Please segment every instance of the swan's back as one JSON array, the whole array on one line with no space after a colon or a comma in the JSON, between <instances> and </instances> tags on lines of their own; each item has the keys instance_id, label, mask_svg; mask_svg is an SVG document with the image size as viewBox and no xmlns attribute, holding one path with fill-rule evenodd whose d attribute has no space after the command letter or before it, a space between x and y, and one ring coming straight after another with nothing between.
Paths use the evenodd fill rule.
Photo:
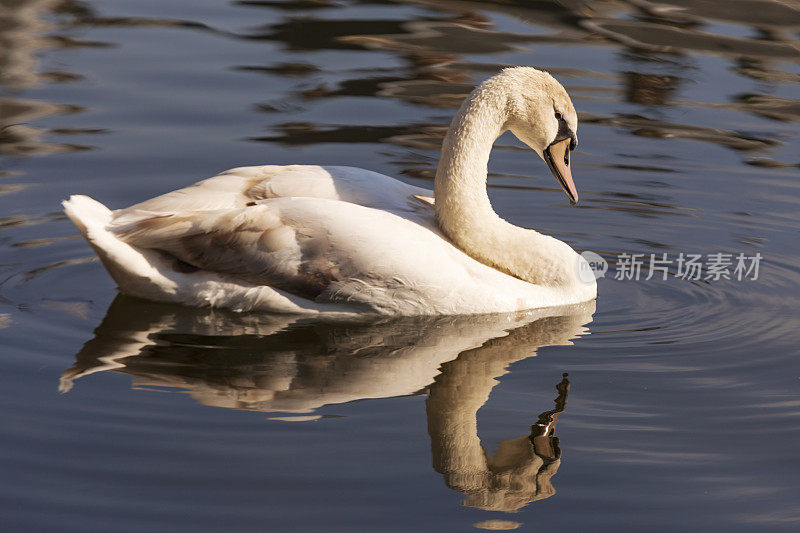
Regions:
<instances>
[{"instance_id":1,"label":"swan's back","mask_svg":"<svg viewBox=\"0 0 800 533\"><path fill-rule=\"evenodd\" d=\"M244 207L253 202L278 198L301 197L336 200L389 211L404 211L419 205L413 196L432 197L432 191L410 185L379 173L353 167L335 166L292 165L286 166L267 165L235 168L213 177L114 212L114 223L125 224L157 213L166 214L188 211L206 211Z\"/></svg>"}]
</instances>

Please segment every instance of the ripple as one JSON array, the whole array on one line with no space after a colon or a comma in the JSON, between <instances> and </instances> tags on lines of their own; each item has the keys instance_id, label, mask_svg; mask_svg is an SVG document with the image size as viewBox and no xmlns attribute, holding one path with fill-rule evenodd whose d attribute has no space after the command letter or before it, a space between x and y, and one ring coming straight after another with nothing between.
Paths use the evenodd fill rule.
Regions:
<instances>
[{"instance_id":1,"label":"ripple","mask_svg":"<svg viewBox=\"0 0 800 533\"><path fill-rule=\"evenodd\" d=\"M684 28L673 27L656 23L636 21L610 20L606 21L583 21L584 26L589 29L627 46L644 49L655 52L681 53L685 51L694 51L709 52L727 56L749 56L800 60L800 49L793 43L770 42L708 33Z\"/></svg>"},{"instance_id":2,"label":"ripple","mask_svg":"<svg viewBox=\"0 0 800 533\"><path fill-rule=\"evenodd\" d=\"M720 9L721 3L713 1L699 2L692 0L660 0L656 2L649 0L629 0L629 2L648 13L660 18L687 20L698 23L711 19L730 21L755 26L800 26L800 10L790 5L768 0L738 0L734 2L724 2L725 9Z\"/></svg>"},{"instance_id":3,"label":"ripple","mask_svg":"<svg viewBox=\"0 0 800 533\"><path fill-rule=\"evenodd\" d=\"M248 1L193 8L127 1L114 3L12 1L0 18L0 150L3 154L0 227L2 331L5 375L4 497L11 522L43 531L68 524L146 529L213 528L224 515L237 527L375 529L390 519L395 528L511 527L523 522L575 530L616 527L623 515L635 529L679 529L687 525L790 527L795 521L792 472L800 418L796 391L798 371L797 170L797 8L793 3L756 0L569 2L418 0L412 2ZM88 192L117 205L174 188L219 165L297 162L351 164L430 181L443 134L464 93L500 67L522 63L538 65L562 79L582 113L580 179L588 191L578 209L548 204L558 191L539 180L536 156L503 138L491 160L490 189L497 211L613 261L620 252L762 252L762 271L757 281L660 280L599 280L598 312L531 317L338 323L188 309L129 300L103 307L115 294L114 284L61 213L49 213L68 192ZM558 454L537 454L530 422L557 397L553 386L565 370L573 387L560 415ZM177 131L167 110L175 110L190 128ZM759 512L737 516L744 500ZM359 117L341 116L339 104L358 111ZM420 527L419 516L440 517Z\"/></svg>"},{"instance_id":4,"label":"ripple","mask_svg":"<svg viewBox=\"0 0 800 533\"><path fill-rule=\"evenodd\" d=\"M665 138L675 138L707 142L741 151L757 151L780 145L780 142L772 138L761 137L745 132L685 124L671 123L636 115L622 115L614 117L606 116L594 116L582 113L581 120L585 123L627 128L632 134L645 137Z\"/></svg>"}]
</instances>

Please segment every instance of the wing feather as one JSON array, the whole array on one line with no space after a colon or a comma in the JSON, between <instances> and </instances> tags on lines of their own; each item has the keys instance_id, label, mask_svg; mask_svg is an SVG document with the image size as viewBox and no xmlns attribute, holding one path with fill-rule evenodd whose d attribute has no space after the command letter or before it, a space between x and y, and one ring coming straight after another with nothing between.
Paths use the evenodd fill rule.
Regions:
<instances>
[{"instance_id":1,"label":"wing feather","mask_svg":"<svg viewBox=\"0 0 800 533\"><path fill-rule=\"evenodd\" d=\"M280 198L301 197L337 200L394 212L416 211L420 205L418 198L424 202L431 203L432 191L413 186L376 172L350 167L299 165L282 166L267 165L235 168L187 187L171 192L114 212L115 222L121 224L156 215L190 211L205 211L240 208L262 200Z\"/></svg>"},{"instance_id":2,"label":"wing feather","mask_svg":"<svg viewBox=\"0 0 800 533\"><path fill-rule=\"evenodd\" d=\"M175 268L184 268L188 265L197 269L216 272L257 284L268 285L306 297L316 298L329 284L338 279L336 268L324 257L328 243L326 237L307 228L295 227L281 219L278 211L263 203L248 207L211 211L196 211L154 215L120 224L113 224L110 228L120 239L133 246L158 250L171 256L181 263Z\"/></svg>"},{"instance_id":3,"label":"wing feather","mask_svg":"<svg viewBox=\"0 0 800 533\"><path fill-rule=\"evenodd\" d=\"M114 212L108 228L120 239L136 247L157 250L174 260L173 268L180 272L211 271L259 285L267 285L308 298L315 298L333 290L336 283L353 275L353 257L338 252L349 243L330 244L330 227L337 219L321 221L321 214L338 210L337 206L354 204L388 213L400 213L426 222L434 216L429 198L432 192L371 171L349 167L328 167L299 165L283 166L268 165L236 168L189 186ZM323 211L313 209L289 220L281 216L281 206L291 211L299 205L312 205L298 201L304 199L319 199L320 204L312 203ZM360 235L348 226L346 235ZM341 213L357 213L361 211L345 209Z\"/></svg>"}]
</instances>

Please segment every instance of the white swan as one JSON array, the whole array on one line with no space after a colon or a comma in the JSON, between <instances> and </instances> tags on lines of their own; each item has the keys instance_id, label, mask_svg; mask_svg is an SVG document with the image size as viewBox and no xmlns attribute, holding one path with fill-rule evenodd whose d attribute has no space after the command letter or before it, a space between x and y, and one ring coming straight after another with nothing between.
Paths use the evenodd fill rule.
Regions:
<instances>
[{"instance_id":1,"label":"white swan","mask_svg":"<svg viewBox=\"0 0 800 533\"><path fill-rule=\"evenodd\" d=\"M507 223L493 211L486 190L487 165L493 142L507 129L543 157L573 203L578 200L569 165L569 152L576 144L577 115L564 88L547 73L528 67L508 68L478 86L463 103L446 134L435 182L435 193L370 171L350 167L288 166L240 167L190 186L114 212L87 196L73 196L62 205L96 252L122 292L143 298L194 305L293 313L364 313L409 315L507 312L588 301L596 296L596 283L582 281L577 274L582 258L560 240Z\"/></svg>"}]
</instances>

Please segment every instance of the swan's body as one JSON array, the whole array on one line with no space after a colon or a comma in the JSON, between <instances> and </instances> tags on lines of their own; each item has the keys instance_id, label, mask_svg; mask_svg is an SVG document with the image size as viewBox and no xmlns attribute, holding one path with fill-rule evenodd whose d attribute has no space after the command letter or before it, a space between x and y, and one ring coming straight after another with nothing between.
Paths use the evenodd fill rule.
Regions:
<instances>
[{"instance_id":1,"label":"swan's body","mask_svg":"<svg viewBox=\"0 0 800 533\"><path fill-rule=\"evenodd\" d=\"M596 296L596 285L578 279L579 257L569 246L553 238L508 224L492 211L485 188L486 166L493 141L508 128L553 164L550 148L573 142L576 118L567 94L550 75L528 68L509 69L482 84L462 106L445 140L435 186L435 210L431 192L370 171L350 167L280 166L243 167L122 210L112 211L86 196L73 196L65 204L66 213L81 230L123 292L148 299L236 309L299 313L371 313L408 315L506 312L581 302ZM552 124L536 110L551 103L567 118ZM572 199L577 197L567 168L568 185L557 175ZM562 140L564 127L572 134Z\"/></svg>"}]
</instances>

